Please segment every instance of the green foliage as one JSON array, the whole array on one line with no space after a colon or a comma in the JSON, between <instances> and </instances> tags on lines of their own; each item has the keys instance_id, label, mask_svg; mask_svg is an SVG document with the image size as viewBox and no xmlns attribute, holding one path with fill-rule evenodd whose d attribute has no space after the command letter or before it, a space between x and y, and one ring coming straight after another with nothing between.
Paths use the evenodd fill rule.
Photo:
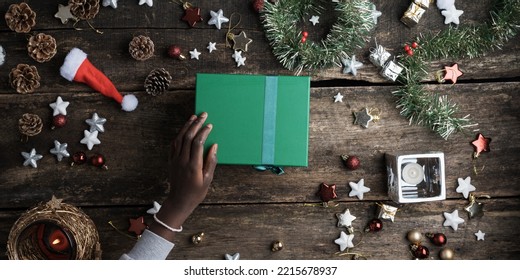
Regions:
<instances>
[{"instance_id":1,"label":"green foliage","mask_svg":"<svg viewBox=\"0 0 520 280\"><path fill-rule=\"evenodd\" d=\"M491 16L490 22L476 26L461 26L457 28L450 27L438 33L432 33L421 35L415 40L420 46L413 56L401 56L399 62L406 68L398 81L403 85L393 94L398 97L397 108L401 109L401 114L409 119L410 123L414 123L426 126L446 139L454 132L460 131L471 125L468 116L460 118L455 116L458 110L456 104L450 103L446 96L440 96L436 93L427 92L421 82L428 73L428 62L447 58L455 59L480 57L493 50L500 49L510 39L515 36L520 28L520 0L497 0L494 9L490 12Z\"/></svg>"}]
</instances>

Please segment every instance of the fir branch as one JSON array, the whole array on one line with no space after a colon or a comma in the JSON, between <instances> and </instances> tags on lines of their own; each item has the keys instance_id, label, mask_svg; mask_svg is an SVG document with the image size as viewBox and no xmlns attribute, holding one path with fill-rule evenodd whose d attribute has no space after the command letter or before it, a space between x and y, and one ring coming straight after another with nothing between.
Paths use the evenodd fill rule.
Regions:
<instances>
[{"instance_id":1,"label":"fir branch","mask_svg":"<svg viewBox=\"0 0 520 280\"><path fill-rule=\"evenodd\" d=\"M446 96L440 96L436 93L427 92L421 82L428 73L428 63L433 60L471 58L481 57L490 51L501 48L513 37L517 34L520 28L520 0L498 0L490 13L491 19L489 23L476 26L469 26L456 28L450 27L438 33L432 33L421 35L415 40L420 46L413 56L400 56L399 59L405 70L398 80L403 85L392 93L398 98L397 108L401 109L400 113L412 123L423 125L438 133L442 138L447 139L452 133L460 131L471 125L468 115L461 118L455 116L458 110L457 105L450 102Z\"/></svg>"}]
</instances>

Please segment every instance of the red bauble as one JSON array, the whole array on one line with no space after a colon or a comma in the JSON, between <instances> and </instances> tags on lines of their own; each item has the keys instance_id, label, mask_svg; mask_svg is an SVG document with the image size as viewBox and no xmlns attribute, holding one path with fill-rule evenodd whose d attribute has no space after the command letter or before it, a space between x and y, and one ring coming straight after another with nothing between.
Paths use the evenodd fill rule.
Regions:
<instances>
[{"instance_id":1,"label":"red bauble","mask_svg":"<svg viewBox=\"0 0 520 280\"><path fill-rule=\"evenodd\" d=\"M413 42L411 45L412 48L415 49L418 47L418 43L417 42Z\"/></svg>"},{"instance_id":2,"label":"red bauble","mask_svg":"<svg viewBox=\"0 0 520 280\"><path fill-rule=\"evenodd\" d=\"M308 38L308 32L307 31L303 31L302 34L302 36L306 38L307 36Z\"/></svg>"},{"instance_id":3,"label":"red bauble","mask_svg":"<svg viewBox=\"0 0 520 280\"><path fill-rule=\"evenodd\" d=\"M415 258L420 259L425 259L429 257L429 250L427 247L420 245L412 244L411 246L410 244L410 249Z\"/></svg>"},{"instance_id":4,"label":"red bauble","mask_svg":"<svg viewBox=\"0 0 520 280\"><path fill-rule=\"evenodd\" d=\"M306 37L302 37L301 40L302 43L305 43L307 38Z\"/></svg>"},{"instance_id":5,"label":"red bauble","mask_svg":"<svg viewBox=\"0 0 520 280\"><path fill-rule=\"evenodd\" d=\"M447 237L442 233L434 233L436 234L430 233L426 233L425 236L429 238L433 244L437 245L438 246L442 246L446 244L447 242Z\"/></svg>"},{"instance_id":6,"label":"red bauble","mask_svg":"<svg viewBox=\"0 0 520 280\"><path fill-rule=\"evenodd\" d=\"M186 57L182 54L182 50L179 46L175 45L171 45L168 50L168 55L173 58L176 58L182 60L186 59Z\"/></svg>"},{"instance_id":7,"label":"red bauble","mask_svg":"<svg viewBox=\"0 0 520 280\"><path fill-rule=\"evenodd\" d=\"M355 155L342 155L341 157L345 166L350 170L354 170L358 169L360 165L360 161L358 157Z\"/></svg>"},{"instance_id":8,"label":"red bauble","mask_svg":"<svg viewBox=\"0 0 520 280\"><path fill-rule=\"evenodd\" d=\"M412 49L409 49L405 52L410 56L412 56L414 53Z\"/></svg>"},{"instance_id":9,"label":"red bauble","mask_svg":"<svg viewBox=\"0 0 520 280\"><path fill-rule=\"evenodd\" d=\"M93 166L100 167L106 169L108 169L104 162L106 162L104 156L100 154L94 154L90 159L90 161Z\"/></svg>"},{"instance_id":10,"label":"red bauble","mask_svg":"<svg viewBox=\"0 0 520 280\"><path fill-rule=\"evenodd\" d=\"M60 128L65 126L67 122L67 119L65 115L59 114L53 117L53 124L52 129L56 128Z\"/></svg>"},{"instance_id":11,"label":"red bauble","mask_svg":"<svg viewBox=\"0 0 520 280\"><path fill-rule=\"evenodd\" d=\"M75 165L79 165L83 164L87 161L87 157L85 153L83 152L77 152L73 154L72 158L73 162L72 161L71 166Z\"/></svg>"},{"instance_id":12,"label":"red bauble","mask_svg":"<svg viewBox=\"0 0 520 280\"><path fill-rule=\"evenodd\" d=\"M410 51L410 46L409 45L405 45L404 48L404 49L406 52Z\"/></svg>"},{"instance_id":13,"label":"red bauble","mask_svg":"<svg viewBox=\"0 0 520 280\"><path fill-rule=\"evenodd\" d=\"M383 222L379 219L375 218L370 221L365 229L365 232L377 232L382 230L383 226Z\"/></svg>"},{"instance_id":14,"label":"red bauble","mask_svg":"<svg viewBox=\"0 0 520 280\"><path fill-rule=\"evenodd\" d=\"M258 13L262 11L264 7L264 0L254 0L253 3L253 8L257 13L258 11Z\"/></svg>"}]
</instances>

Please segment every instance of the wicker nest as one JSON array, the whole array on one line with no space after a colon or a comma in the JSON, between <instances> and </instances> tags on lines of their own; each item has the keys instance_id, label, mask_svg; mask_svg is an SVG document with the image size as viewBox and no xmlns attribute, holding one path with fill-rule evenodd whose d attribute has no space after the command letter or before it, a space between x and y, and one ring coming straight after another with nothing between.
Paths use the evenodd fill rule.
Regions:
<instances>
[{"instance_id":1,"label":"wicker nest","mask_svg":"<svg viewBox=\"0 0 520 280\"><path fill-rule=\"evenodd\" d=\"M49 202L40 204L24 213L15 223L11 229L8 239L7 248L7 255L9 259L20 260L36 260L47 259L40 249L35 243L33 238L27 238L27 233L31 231L34 227L43 223L50 223L57 226L70 234L75 244L71 246L74 253L69 259L82 260L96 260L101 258L101 250L98 233L94 223L83 211L69 204L64 203L54 197Z\"/></svg>"}]
</instances>

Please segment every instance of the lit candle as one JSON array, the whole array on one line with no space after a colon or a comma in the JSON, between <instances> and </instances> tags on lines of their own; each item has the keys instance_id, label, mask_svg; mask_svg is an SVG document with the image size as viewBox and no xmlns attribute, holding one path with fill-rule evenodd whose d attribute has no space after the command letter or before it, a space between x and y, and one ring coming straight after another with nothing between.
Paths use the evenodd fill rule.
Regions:
<instances>
[{"instance_id":1,"label":"lit candle","mask_svg":"<svg viewBox=\"0 0 520 280\"><path fill-rule=\"evenodd\" d=\"M402 170L402 179L407 183L412 185L416 185L420 183L424 180L424 171L421 165L417 163L407 163Z\"/></svg>"},{"instance_id":2,"label":"lit candle","mask_svg":"<svg viewBox=\"0 0 520 280\"><path fill-rule=\"evenodd\" d=\"M73 259L75 254L75 241L66 230L55 224L47 222L43 222L37 226L37 236L38 244L40 251L45 258L51 260L60 260Z\"/></svg>"},{"instance_id":3,"label":"lit candle","mask_svg":"<svg viewBox=\"0 0 520 280\"><path fill-rule=\"evenodd\" d=\"M56 251L61 252L66 250L69 249L69 244L68 239L64 232L60 229L55 229L49 236L49 244L50 248Z\"/></svg>"}]
</instances>

